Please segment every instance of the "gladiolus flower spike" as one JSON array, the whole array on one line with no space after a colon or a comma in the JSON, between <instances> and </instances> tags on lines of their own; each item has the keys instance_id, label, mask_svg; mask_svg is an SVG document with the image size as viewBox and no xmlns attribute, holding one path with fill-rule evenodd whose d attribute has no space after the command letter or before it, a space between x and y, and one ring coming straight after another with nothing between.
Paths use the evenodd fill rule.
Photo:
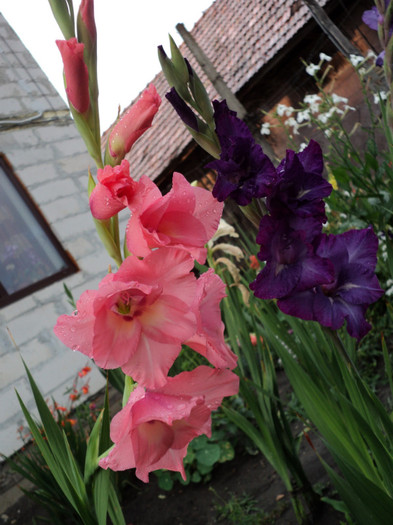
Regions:
<instances>
[{"instance_id":1,"label":"gladiolus flower spike","mask_svg":"<svg viewBox=\"0 0 393 525\"><path fill-rule=\"evenodd\" d=\"M266 204L269 214L262 217L257 240L261 247L257 257L267 263L250 286L256 297L264 299L278 299L277 306L285 313L306 320L314 320L326 327L336 330L346 322L349 334L359 340L372 328L365 319L366 308L383 294L375 275L376 255L378 244L377 238L371 228L349 231L340 235L322 235L322 225L326 220L323 199L331 193L331 185L322 177L323 167L322 153L318 144L312 140L307 148L300 153L288 150L286 157L278 167L275 183L266 199Z\"/></svg>"}]
</instances>

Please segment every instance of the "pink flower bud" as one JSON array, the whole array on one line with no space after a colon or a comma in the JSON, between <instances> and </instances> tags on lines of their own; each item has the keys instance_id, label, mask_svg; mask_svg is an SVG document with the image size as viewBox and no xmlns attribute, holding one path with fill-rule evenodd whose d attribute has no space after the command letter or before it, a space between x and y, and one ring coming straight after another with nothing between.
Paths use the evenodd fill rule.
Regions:
<instances>
[{"instance_id":1,"label":"pink flower bud","mask_svg":"<svg viewBox=\"0 0 393 525\"><path fill-rule=\"evenodd\" d=\"M61 53L64 66L64 70L66 86L66 91L69 101L76 110L80 113L85 113L89 108L90 101L89 96L88 70L83 58L84 50L84 44L79 43L75 37L68 40L57 40L56 43Z\"/></svg>"},{"instance_id":2,"label":"pink flower bud","mask_svg":"<svg viewBox=\"0 0 393 525\"><path fill-rule=\"evenodd\" d=\"M156 90L155 85L151 84L142 94L138 100L123 116L114 126L110 134L108 142L109 144L109 150L111 157L121 160L130 150L135 141L151 126L154 117L158 110L161 103L161 99Z\"/></svg>"},{"instance_id":3,"label":"pink flower bud","mask_svg":"<svg viewBox=\"0 0 393 525\"><path fill-rule=\"evenodd\" d=\"M78 16L78 23L86 27L91 40L95 45L97 36L96 27L94 15L94 0L82 0L80 6Z\"/></svg>"}]
</instances>

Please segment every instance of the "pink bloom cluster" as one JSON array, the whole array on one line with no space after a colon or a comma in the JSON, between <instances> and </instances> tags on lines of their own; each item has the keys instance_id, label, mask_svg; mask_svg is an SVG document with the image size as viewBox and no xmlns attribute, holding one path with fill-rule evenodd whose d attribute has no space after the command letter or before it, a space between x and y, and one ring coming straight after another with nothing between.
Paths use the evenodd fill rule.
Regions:
<instances>
[{"instance_id":1,"label":"pink bloom cluster","mask_svg":"<svg viewBox=\"0 0 393 525\"><path fill-rule=\"evenodd\" d=\"M193 272L195 258L202 265L206 259L206 244L214 234L218 226L223 206L207 190L191 186L181 174L174 173L172 189L164 197L154 182L144 175L138 182L131 179L128 160L123 160L120 165L98 170L98 182L90 197L90 208L95 219L107 220L125 207L131 211L126 233L127 248L132 254L125 259L116 273L110 273L101 282L97 290L86 290L80 298L74 315L61 315L54 332L65 345L92 358L99 367L106 369L120 368L138 383L127 404L114 418L111 425L111 437L115 445L107 457L101 460L101 467L122 470L135 467L137 476L146 482L150 471L162 468L184 472L182 462L191 439L203 433L210 435L211 411L219 406L224 397L238 392L238 377L232 372L238 360L224 341L224 326L221 319L220 302L225 295L225 285L211 269L197 278ZM167 377L170 370L184 343L205 357L215 367L201 366L190 372L184 372L175 377Z\"/></svg>"},{"instance_id":2,"label":"pink bloom cluster","mask_svg":"<svg viewBox=\"0 0 393 525\"><path fill-rule=\"evenodd\" d=\"M127 248L134 255L141 257L147 256L153 248L173 246L186 250L200 263L204 263L206 259L206 250L205 245L211 238L217 229L222 212L223 204L218 202L209 191L202 188L191 186L181 173L174 173L172 189L163 197L155 183L146 176L142 176L137 183L130 176L130 167L128 161L124 159L120 166L111 167L107 166L102 170L98 170L98 183L90 197L90 206L93 216L97 219L107 219L122 209L128 207L131 212L131 216L126 231Z\"/></svg>"}]
</instances>

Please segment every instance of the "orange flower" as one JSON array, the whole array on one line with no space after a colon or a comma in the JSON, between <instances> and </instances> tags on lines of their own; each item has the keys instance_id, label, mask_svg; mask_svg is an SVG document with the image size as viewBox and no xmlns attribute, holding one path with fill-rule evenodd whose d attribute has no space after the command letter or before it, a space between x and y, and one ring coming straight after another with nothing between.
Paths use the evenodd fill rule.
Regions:
<instances>
[{"instance_id":1,"label":"orange flower","mask_svg":"<svg viewBox=\"0 0 393 525\"><path fill-rule=\"evenodd\" d=\"M250 261L250 268L257 270L260 266L259 262L256 256L254 255L250 255L249 259Z\"/></svg>"},{"instance_id":2,"label":"orange flower","mask_svg":"<svg viewBox=\"0 0 393 525\"><path fill-rule=\"evenodd\" d=\"M250 333L250 341L253 346L257 346L257 337L255 333ZM263 339L261 335L259 338L261 343L263 343Z\"/></svg>"},{"instance_id":3,"label":"orange flower","mask_svg":"<svg viewBox=\"0 0 393 525\"><path fill-rule=\"evenodd\" d=\"M72 425L70 426L74 426L77 422L77 420L75 419L70 419L72 418L68 419L67 418L67 422L68 422Z\"/></svg>"},{"instance_id":4,"label":"orange flower","mask_svg":"<svg viewBox=\"0 0 393 525\"><path fill-rule=\"evenodd\" d=\"M87 366L85 366L79 373L78 371L78 376L82 378L83 377L85 376L91 371L91 367Z\"/></svg>"},{"instance_id":5,"label":"orange flower","mask_svg":"<svg viewBox=\"0 0 393 525\"><path fill-rule=\"evenodd\" d=\"M88 394L89 390L89 385L84 385L81 390L82 390L82 392L84 395Z\"/></svg>"},{"instance_id":6,"label":"orange flower","mask_svg":"<svg viewBox=\"0 0 393 525\"><path fill-rule=\"evenodd\" d=\"M79 396L76 394L71 394L70 393L69 398L73 401L77 400Z\"/></svg>"}]
</instances>

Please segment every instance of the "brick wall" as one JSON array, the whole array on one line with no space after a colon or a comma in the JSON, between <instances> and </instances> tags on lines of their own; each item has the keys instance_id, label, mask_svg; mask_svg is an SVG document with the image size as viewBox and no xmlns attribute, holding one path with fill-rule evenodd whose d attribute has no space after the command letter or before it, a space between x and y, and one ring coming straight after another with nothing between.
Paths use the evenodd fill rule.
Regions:
<instances>
[{"instance_id":1,"label":"brick wall","mask_svg":"<svg viewBox=\"0 0 393 525\"><path fill-rule=\"evenodd\" d=\"M76 261L80 271L67 278L66 283L77 299L86 288L95 288L104 275L111 260L102 248L89 212L87 200L87 168L95 168L70 118L65 103L0 13L0 152L4 154L46 219L57 238ZM63 282L59 281L0 310L0 452L9 455L23 444L17 440L17 427L24 423L14 390L18 390L28 408L34 412L34 403L20 357L25 360L45 397L54 399L61 404L67 403L66 389L71 386L78 370L87 364L87 358L64 347L53 334L53 327L59 314L71 313L72 308L67 302L63 289ZM90 392L94 393L102 387L105 382L97 369L90 376ZM40 117L27 124L12 127L7 124L11 120L21 120L36 115ZM19 349L14 347L8 334L7 327L11 332Z\"/></svg>"}]
</instances>

